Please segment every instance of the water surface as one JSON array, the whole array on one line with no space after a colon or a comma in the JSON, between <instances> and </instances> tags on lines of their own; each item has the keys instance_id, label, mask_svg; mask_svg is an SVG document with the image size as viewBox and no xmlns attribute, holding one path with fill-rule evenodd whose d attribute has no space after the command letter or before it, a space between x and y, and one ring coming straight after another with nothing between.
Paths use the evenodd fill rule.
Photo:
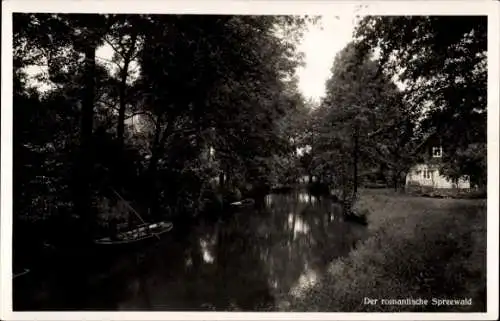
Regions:
<instances>
[{"instance_id":1,"label":"water surface","mask_svg":"<svg viewBox=\"0 0 500 321\"><path fill-rule=\"evenodd\" d=\"M87 284L84 293L73 293L66 288L63 296L78 295L80 308L92 310L237 310L250 311L279 309L281 300L298 288L313 282L326 270L328 263L338 257L345 256L365 234L365 227L342 221L339 207L330 201L304 193L294 193L283 195L267 195L263 205L239 211L227 218L216 221L200 221L186 233L175 233L142 249L126 251L112 265L113 272L101 272L104 276L91 276L92 284ZM93 261L90 265L99 266L99 262Z\"/></svg>"}]
</instances>

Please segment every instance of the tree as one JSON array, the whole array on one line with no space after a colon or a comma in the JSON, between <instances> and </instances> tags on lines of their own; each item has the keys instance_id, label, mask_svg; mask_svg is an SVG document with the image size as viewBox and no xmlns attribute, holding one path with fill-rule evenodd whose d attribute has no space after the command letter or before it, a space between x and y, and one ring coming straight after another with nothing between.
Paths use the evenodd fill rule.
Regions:
<instances>
[{"instance_id":1,"label":"tree","mask_svg":"<svg viewBox=\"0 0 500 321\"><path fill-rule=\"evenodd\" d=\"M479 166L460 165L455 161L473 144L486 144L486 82L487 76L486 61L487 39L487 24L486 17L474 16L448 17L442 16L413 16L409 17L368 17L362 20L356 30L358 41L368 50L380 49L379 61L382 67L381 71L392 77L396 75L406 84L405 99L415 110L419 110L423 118L419 123L420 130L428 133L436 130L442 138L445 145L443 159L443 169L445 173L461 171L461 175L470 175L473 181L484 181L485 172L471 172L472 168L483 168ZM480 154L472 157L482 163L486 155ZM470 148L479 152L482 148Z\"/></svg>"},{"instance_id":2,"label":"tree","mask_svg":"<svg viewBox=\"0 0 500 321\"><path fill-rule=\"evenodd\" d=\"M247 189L266 182L279 166L283 165L283 175L294 166L283 162L284 157L293 154L295 147L290 138L299 135L295 128L283 128L283 119L303 103L291 76L302 58L294 46L307 19L294 17L215 16L211 17L162 15L85 15L23 14L14 18L15 42L16 107L26 104L27 110L17 111L16 132L25 136L16 142L17 155L32 153L51 160L41 164L41 172L48 170L58 183L50 183L52 191L41 199L64 194L64 201L51 199L53 207L45 216L72 221L72 210L81 221L75 227L85 227L84 235L70 232L76 239L89 238L94 234L99 198L105 197L105 186L116 188L128 199L151 211L155 219L174 213L194 213L203 207L205 190L214 189L213 180L219 171L225 175L225 190ZM38 80L49 86L47 91L35 95L29 88L22 71L29 65L48 65L48 73ZM111 61L120 71L114 74L108 62L95 56L96 49L105 43L113 47L115 54ZM26 187L35 186L34 171L25 171L21 190L38 198L36 190ZM138 64L140 71L135 82L130 81L132 60ZM23 170L39 164L33 159L16 162ZM35 130L27 124L39 115L40 126ZM126 130L126 118L136 116L135 125ZM67 213L62 214L63 202Z\"/></svg>"},{"instance_id":3,"label":"tree","mask_svg":"<svg viewBox=\"0 0 500 321\"><path fill-rule=\"evenodd\" d=\"M126 15L124 16L118 16L109 33L104 37L104 41L112 47L114 51L114 55L111 60L118 66L118 75L119 81L118 86L119 104L118 113L117 136L118 143L123 146L124 142L124 137L127 101L127 91L131 89L128 85L127 81L130 76L130 66L137 56L140 39L139 30L136 25L142 23L141 17Z\"/></svg>"},{"instance_id":4,"label":"tree","mask_svg":"<svg viewBox=\"0 0 500 321\"><path fill-rule=\"evenodd\" d=\"M327 82L327 93L319 108L316 112L317 118L318 133L313 145L314 153L313 165L320 174L331 184L342 190L342 199L349 204L355 199L362 174L383 166L391 168L397 174L403 170L400 164L405 154L402 147L412 136L406 127L411 121L409 114L401 100L401 95L395 84L386 76L378 72L379 67L357 42L349 43L336 57L332 70L332 76Z\"/></svg>"},{"instance_id":5,"label":"tree","mask_svg":"<svg viewBox=\"0 0 500 321\"><path fill-rule=\"evenodd\" d=\"M273 154L286 146L280 135L275 122L294 104L292 94L285 93L287 88L291 88L284 80L292 73L298 62L293 46L276 35L275 29L278 24L288 26L296 22L277 17L228 16L202 17L174 16L154 17L150 20L151 25L140 57L142 74L139 81L143 84L147 99L145 103L156 117L155 144L156 148L151 157L149 172L154 173L163 153L171 154L177 147L168 143L178 132L190 138L182 155L176 149L176 166L180 168L189 163L194 164L207 149L212 148L220 171L220 182L223 188L241 187L250 182L256 184L271 173ZM177 178L168 161L163 167ZM155 175L150 174L152 181Z\"/></svg>"}]
</instances>

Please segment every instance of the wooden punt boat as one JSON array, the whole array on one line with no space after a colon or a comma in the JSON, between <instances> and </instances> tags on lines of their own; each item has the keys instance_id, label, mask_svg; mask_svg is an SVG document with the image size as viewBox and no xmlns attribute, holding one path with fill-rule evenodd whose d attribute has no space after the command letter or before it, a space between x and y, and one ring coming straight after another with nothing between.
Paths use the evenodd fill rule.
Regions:
<instances>
[{"instance_id":1,"label":"wooden punt boat","mask_svg":"<svg viewBox=\"0 0 500 321\"><path fill-rule=\"evenodd\" d=\"M231 207L241 208L246 207L253 206L255 203L256 202L252 199L246 199L244 200L231 203L230 204Z\"/></svg>"},{"instance_id":2,"label":"wooden punt boat","mask_svg":"<svg viewBox=\"0 0 500 321\"><path fill-rule=\"evenodd\" d=\"M95 240L95 243L101 245L113 245L134 243L148 239L155 238L159 238L163 234L170 231L173 227L173 224L169 222L160 222L152 224L141 224L138 228L125 232L119 233L114 237L106 237Z\"/></svg>"}]
</instances>

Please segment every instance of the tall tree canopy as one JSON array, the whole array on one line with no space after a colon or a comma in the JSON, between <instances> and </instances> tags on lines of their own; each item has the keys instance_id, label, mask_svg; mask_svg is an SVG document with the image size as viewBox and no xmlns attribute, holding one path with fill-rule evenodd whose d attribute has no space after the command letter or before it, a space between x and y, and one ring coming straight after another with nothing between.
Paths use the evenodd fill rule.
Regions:
<instances>
[{"instance_id":1,"label":"tall tree canopy","mask_svg":"<svg viewBox=\"0 0 500 321\"><path fill-rule=\"evenodd\" d=\"M421 113L423 119L419 123L421 131L436 132L442 138L444 150L444 173L454 179L461 175L470 175L475 183L485 183L486 175L485 164L487 86L487 18L483 16L429 16L377 17L371 16L363 19L356 28L357 41L363 45L365 50L379 50L379 61L385 73L391 76L397 75L406 86L405 100ZM473 165L460 156L466 154L475 160Z\"/></svg>"},{"instance_id":2,"label":"tall tree canopy","mask_svg":"<svg viewBox=\"0 0 500 321\"><path fill-rule=\"evenodd\" d=\"M203 208L210 194L219 191L247 192L252 187L269 183L269 177L280 164L282 157L295 154L290 137L296 134L282 128L283 119L304 103L292 77L302 58L295 46L310 18L282 16L110 15L80 14L14 14L14 98L15 216L18 227L27 222L76 221L66 230L79 229L85 234L69 233L76 238L91 236L99 229L96 225L102 215L102 198L110 196L109 187L117 191L145 214L149 211L156 219L172 214L193 215ZM47 89L39 92L31 86L26 69L35 66L48 68L38 79ZM110 59L95 54L105 45L114 52ZM57 238L58 233L50 233L39 238Z\"/></svg>"},{"instance_id":3,"label":"tall tree canopy","mask_svg":"<svg viewBox=\"0 0 500 321\"><path fill-rule=\"evenodd\" d=\"M379 64L370 57L358 43L351 42L336 56L332 69L332 74L326 84L327 92L319 108L315 111L316 137L312 144L313 165L316 173L338 188L343 190L342 194L345 200L353 200L361 180L366 174L391 171L393 181L397 183L399 174L405 170L403 159L408 157L409 149L412 144L411 114L403 103L401 93L389 77L379 72Z\"/></svg>"}]
</instances>

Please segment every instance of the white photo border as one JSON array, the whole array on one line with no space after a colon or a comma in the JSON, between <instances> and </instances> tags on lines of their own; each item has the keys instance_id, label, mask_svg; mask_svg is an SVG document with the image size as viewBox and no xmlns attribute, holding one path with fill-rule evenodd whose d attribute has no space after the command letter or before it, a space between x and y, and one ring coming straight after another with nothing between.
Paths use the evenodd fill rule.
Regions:
<instances>
[{"instance_id":1,"label":"white photo border","mask_svg":"<svg viewBox=\"0 0 500 321\"><path fill-rule=\"evenodd\" d=\"M499 230L499 131L498 127L499 113L499 43L499 1L493 1L320 1L304 1L220 0L203 1L197 0L182 1L177 0L163 1L146 0L138 1L77 1L24 0L2 2L2 48L1 171L1 201L0 242L1 246L0 267L1 320L193 320L322 320L331 319L354 320L398 320L402 319L423 320L498 320ZM12 62L12 12L83 13L220 14L255 14L340 15L346 11L351 12L353 6L360 6L358 15L488 15L488 178L487 223L487 313L283 313L277 312L255 313L227 312L31 312L12 312L12 305L12 173Z\"/></svg>"}]
</instances>

